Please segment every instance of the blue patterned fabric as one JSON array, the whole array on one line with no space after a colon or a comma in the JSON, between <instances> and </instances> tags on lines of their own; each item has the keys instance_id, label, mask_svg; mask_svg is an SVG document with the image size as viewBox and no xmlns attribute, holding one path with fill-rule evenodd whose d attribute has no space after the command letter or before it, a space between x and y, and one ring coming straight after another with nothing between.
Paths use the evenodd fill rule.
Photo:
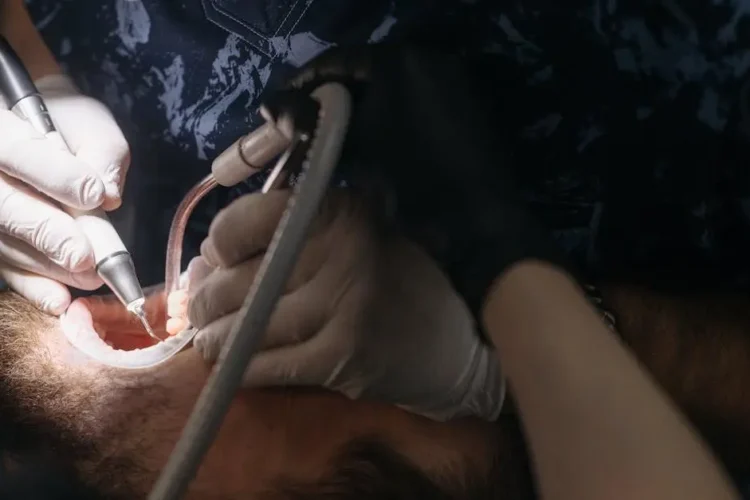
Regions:
<instances>
[{"instance_id":1,"label":"blue patterned fabric","mask_svg":"<svg viewBox=\"0 0 750 500\"><path fill-rule=\"evenodd\" d=\"M83 91L104 101L112 110L131 144L132 163L124 195L123 207L112 218L132 254L144 285L163 281L166 240L171 219L178 202L195 182L210 172L210 160L261 121L256 112L262 90L273 81L286 77L297 67L336 43L375 42L387 36L399 17L408 16L413 7L396 8L387 1L349 2L345 0L288 0L265 2L230 0L79 0L59 1L35 0L27 3L35 22L54 54ZM214 213L234 195L222 189L197 208L185 250L186 258L195 254Z\"/></svg>"},{"instance_id":2,"label":"blue patterned fabric","mask_svg":"<svg viewBox=\"0 0 750 500\"><path fill-rule=\"evenodd\" d=\"M483 46L503 63L504 87L497 93L505 100L497 109L507 127L530 197L563 243L591 272L670 280L747 288L750 229L748 225L748 68L750 64L750 1L618 2L614 0L566 3L533 0L521 2L505 2L491 9L491 24Z\"/></svg>"},{"instance_id":3,"label":"blue patterned fabric","mask_svg":"<svg viewBox=\"0 0 750 500\"><path fill-rule=\"evenodd\" d=\"M595 275L627 270L629 277L640 271L649 277L747 287L750 277L746 256L750 250L748 179L747 69L750 64L748 17L750 1L684 2L557 2L536 0L520 2L470 2L457 9L454 20L466 26L466 36L457 41L496 58L500 74L498 118L506 127L531 201L568 250ZM426 13L417 2L348 2L344 0L184 0L35 0L28 2L36 22L53 51L85 91L105 101L116 114L133 147L133 169L128 178L125 205L116 218L146 283L160 281L167 228L175 204L191 185L208 171L209 160L257 122L254 110L264 87L334 44L382 40ZM192 226L192 253L214 211L228 200L221 192L206 202Z\"/></svg>"}]
</instances>

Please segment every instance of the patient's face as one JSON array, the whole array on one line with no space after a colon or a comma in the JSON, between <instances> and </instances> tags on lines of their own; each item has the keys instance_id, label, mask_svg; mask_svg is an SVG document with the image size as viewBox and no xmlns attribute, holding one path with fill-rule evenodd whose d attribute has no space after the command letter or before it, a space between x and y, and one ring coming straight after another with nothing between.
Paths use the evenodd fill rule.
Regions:
<instances>
[{"instance_id":1,"label":"patient's face","mask_svg":"<svg viewBox=\"0 0 750 500\"><path fill-rule=\"evenodd\" d=\"M320 498L338 489L362 488L352 492L352 498L398 497L401 491L420 496L430 491L418 488L418 470L431 480L426 484L457 492L456 498L494 498L495 494L511 493L500 484L509 478L495 477L499 464L514 474L497 450L503 437L498 426L467 420L445 424L430 422L386 405L367 402L354 402L323 391L275 390L244 390L238 394L216 440L190 490L190 498L276 498ZM164 464L210 371L197 353L190 348L163 365L147 370L132 371L103 367L73 349L59 330L59 320L42 315L11 292L0 294L0 382L6 471L21 474L28 456L62 461L100 491L134 499L146 493ZM97 331L116 348L143 347L150 341L116 302L99 299L78 299L79 312L90 312ZM148 309L152 323L163 327L165 320L163 297L158 294L149 298ZM402 458L386 460L394 452ZM411 483L404 489L398 483Z\"/></svg>"}]
</instances>

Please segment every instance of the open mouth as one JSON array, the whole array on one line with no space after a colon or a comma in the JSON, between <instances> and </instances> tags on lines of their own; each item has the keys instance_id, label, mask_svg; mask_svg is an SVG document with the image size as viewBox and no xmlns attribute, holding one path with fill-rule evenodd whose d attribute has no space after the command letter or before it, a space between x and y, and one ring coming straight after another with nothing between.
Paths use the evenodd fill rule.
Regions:
<instances>
[{"instance_id":1,"label":"open mouth","mask_svg":"<svg viewBox=\"0 0 750 500\"><path fill-rule=\"evenodd\" d=\"M73 302L66 314L67 321L76 322L81 328L91 328L103 342L115 349L128 351L147 348L157 344L156 340L149 336L136 316L128 312L115 296L93 296L78 299ZM163 339L168 337L166 330L166 301L164 291L153 293L146 298L144 309L148 321L157 336Z\"/></svg>"},{"instance_id":2,"label":"open mouth","mask_svg":"<svg viewBox=\"0 0 750 500\"><path fill-rule=\"evenodd\" d=\"M186 306L186 295L177 293L168 300L163 290L156 290L147 295L144 309L147 319L157 336L164 341L158 342L148 335L138 318L127 311L121 303L113 296L96 296L76 299L61 318L62 330L68 340L78 349L101 363L122 368L147 368L165 361L188 345L196 331L187 328L187 321L168 317L168 302L171 315L184 317Z\"/></svg>"}]
</instances>

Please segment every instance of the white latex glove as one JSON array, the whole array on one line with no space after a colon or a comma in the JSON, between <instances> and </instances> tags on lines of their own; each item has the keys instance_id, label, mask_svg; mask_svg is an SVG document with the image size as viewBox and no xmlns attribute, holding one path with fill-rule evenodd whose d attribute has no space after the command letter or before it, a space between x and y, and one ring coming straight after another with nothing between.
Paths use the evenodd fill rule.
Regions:
<instances>
[{"instance_id":1,"label":"white latex glove","mask_svg":"<svg viewBox=\"0 0 750 500\"><path fill-rule=\"evenodd\" d=\"M249 386L296 385L321 385L352 398L369 397L396 404L408 410L438 420L467 415L496 419L504 398L504 383L495 354L479 341L470 312L433 261L416 246L402 239L390 239L377 233L362 202L341 189L329 195L269 325L263 348L253 359L244 379ZM209 362L215 360L249 288L288 200L288 190L243 196L217 215L201 248L202 258L190 266L188 316L191 324L201 329L193 344ZM175 304L170 304L170 314L174 315Z\"/></svg>"},{"instance_id":2,"label":"white latex glove","mask_svg":"<svg viewBox=\"0 0 750 500\"><path fill-rule=\"evenodd\" d=\"M66 150L62 141L44 137L3 105L0 109L0 276L11 287L42 309L53 314L62 314L70 302L70 294L64 284L84 289L96 289L103 284L95 272L92 250L86 238L69 215L59 208L59 203L81 209L91 209L100 206L107 210L117 208L121 202L121 193L129 164L129 151L127 142L111 114L102 103L80 94L70 79L61 74L41 78L36 83L46 102L52 119L73 154Z\"/></svg>"}]
</instances>

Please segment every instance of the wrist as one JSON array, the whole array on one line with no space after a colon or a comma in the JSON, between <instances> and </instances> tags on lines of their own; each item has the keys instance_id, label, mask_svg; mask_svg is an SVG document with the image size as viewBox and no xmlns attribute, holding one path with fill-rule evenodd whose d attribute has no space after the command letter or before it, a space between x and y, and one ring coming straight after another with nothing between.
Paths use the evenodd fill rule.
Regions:
<instances>
[{"instance_id":1,"label":"wrist","mask_svg":"<svg viewBox=\"0 0 750 500\"><path fill-rule=\"evenodd\" d=\"M44 76L35 80L35 85L42 95L80 95L81 93L74 81L66 74L60 72Z\"/></svg>"},{"instance_id":2,"label":"wrist","mask_svg":"<svg viewBox=\"0 0 750 500\"><path fill-rule=\"evenodd\" d=\"M23 62L32 79L35 80L48 75L61 73L61 68L44 42L30 18L24 4L23 0L7 0L0 3L0 32L8 41Z\"/></svg>"}]
</instances>

